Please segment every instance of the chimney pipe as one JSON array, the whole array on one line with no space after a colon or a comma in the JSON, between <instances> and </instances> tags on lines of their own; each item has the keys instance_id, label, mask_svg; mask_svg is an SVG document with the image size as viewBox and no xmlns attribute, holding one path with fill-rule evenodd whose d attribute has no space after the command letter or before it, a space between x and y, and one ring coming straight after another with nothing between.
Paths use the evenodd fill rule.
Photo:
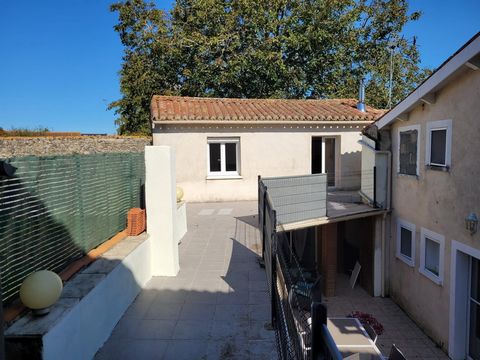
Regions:
<instances>
[{"instance_id":1,"label":"chimney pipe","mask_svg":"<svg viewBox=\"0 0 480 360\"><path fill-rule=\"evenodd\" d=\"M364 112L366 111L365 104L365 90L364 81L362 78L360 82L359 93L359 99L357 105L357 109L362 112Z\"/></svg>"}]
</instances>

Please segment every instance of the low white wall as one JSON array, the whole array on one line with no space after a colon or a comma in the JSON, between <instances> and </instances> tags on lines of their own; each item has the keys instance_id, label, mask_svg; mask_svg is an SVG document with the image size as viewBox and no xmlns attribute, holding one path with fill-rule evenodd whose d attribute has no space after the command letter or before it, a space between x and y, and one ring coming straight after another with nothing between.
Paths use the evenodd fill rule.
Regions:
<instances>
[{"instance_id":1,"label":"low white wall","mask_svg":"<svg viewBox=\"0 0 480 360\"><path fill-rule=\"evenodd\" d=\"M178 243L179 243L187 231L187 224L186 207L186 203L184 202L180 202L182 203L177 203L176 223L175 238L176 238Z\"/></svg>"},{"instance_id":2,"label":"low white wall","mask_svg":"<svg viewBox=\"0 0 480 360\"><path fill-rule=\"evenodd\" d=\"M55 360L67 358L73 360L91 359L109 337L113 329L142 288L151 278L151 265L150 260L151 240L148 238L136 248L91 291L74 306L67 315L62 318L43 338L43 360Z\"/></svg>"}]
</instances>

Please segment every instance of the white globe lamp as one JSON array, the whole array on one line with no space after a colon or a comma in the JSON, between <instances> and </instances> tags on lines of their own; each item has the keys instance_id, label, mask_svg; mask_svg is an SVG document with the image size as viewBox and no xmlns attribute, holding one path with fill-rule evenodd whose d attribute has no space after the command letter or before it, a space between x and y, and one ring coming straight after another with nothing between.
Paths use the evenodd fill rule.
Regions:
<instances>
[{"instance_id":1,"label":"white globe lamp","mask_svg":"<svg viewBox=\"0 0 480 360\"><path fill-rule=\"evenodd\" d=\"M61 278L54 272L46 270L42 270L33 273L26 277L21 286L20 291L20 298L24 305L32 310L34 314L39 316L48 314L50 306L52 306L59 298L63 289L63 284Z\"/></svg>"},{"instance_id":2,"label":"white globe lamp","mask_svg":"<svg viewBox=\"0 0 480 360\"><path fill-rule=\"evenodd\" d=\"M181 202L183 198L184 194L184 193L183 189L179 186L177 186L176 189L176 200L177 202Z\"/></svg>"}]
</instances>

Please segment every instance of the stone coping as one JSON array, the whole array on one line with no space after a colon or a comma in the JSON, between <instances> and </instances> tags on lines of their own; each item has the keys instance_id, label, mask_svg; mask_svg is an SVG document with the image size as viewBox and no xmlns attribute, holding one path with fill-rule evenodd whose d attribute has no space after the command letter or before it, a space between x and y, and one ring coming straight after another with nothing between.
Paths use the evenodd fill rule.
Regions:
<instances>
[{"instance_id":1,"label":"stone coping","mask_svg":"<svg viewBox=\"0 0 480 360\"><path fill-rule=\"evenodd\" d=\"M65 316L110 273L122 262L121 261L149 237L145 232L137 236L131 236L127 237L115 245L88 266L65 283L60 299L51 308L49 314L41 317L35 316L30 312L20 318L5 330L5 337L33 337L37 336L41 337L47 333Z\"/></svg>"},{"instance_id":2,"label":"stone coping","mask_svg":"<svg viewBox=\"0 0 480 360\"><path fill-rule=\"evenodd\" d=\"M151 138L143 137L105 137L83 136L81 137L24 137L8 138L0 137L0 158L6 158L30 156L53 156L83 154L114 153L120 153L143 152L146 146L151 146Z\"/></svg>"}]
</instances>

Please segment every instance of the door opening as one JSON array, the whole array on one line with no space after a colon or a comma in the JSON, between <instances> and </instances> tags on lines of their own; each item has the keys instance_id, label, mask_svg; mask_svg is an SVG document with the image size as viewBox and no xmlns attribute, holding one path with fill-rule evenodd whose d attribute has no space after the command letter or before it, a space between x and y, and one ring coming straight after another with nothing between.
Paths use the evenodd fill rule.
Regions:
<instances>
[{"instance_id":1,"label":"door opening","mask_svg":"<svg viewBox=\"0 0 480 360\"><path fill-rule=\"evenodd\" d=\"M312 163L311 168L312 166L312 174L315 174L322 173L322 138L320 137L312 137L312 152L311 157Z\"/></svg>"},{"instance_id":2,"label":"door opening","mask_svg":"<svg viewBox=\"0 0 480 360\"><path fill-rule=\"evenodd\" d=\"M468 358L476 360L480 359L480 262L477 258L470 257L470 284L468 313L467 315L469 319L468 324Z\"/></svg>"},{"instance_id":3,"label":"door opening","mask_svg":"<svg viewBox=\"0 0 480 360\"><path fill-rule=\"evenodd\" d=\"M335 172L336 170L335 165L336 153L335 149L336 147L335 138L331 137L312 137L312 151L311 158L312 162L311 166L312 170L312 174L323 173L327 173L327 180L328 186L335 186Z\"/></svg>"},{"instance_id":4,"label":"door opening","mask_svg":"<svg viewBox=\"0 0 480 360\"><path fill-rule=\"evenodd\" d=\"M328 186L335 186L335 138L325 138L325 171L327 174L327 182Z\"/></svg>"}]
</instances>

